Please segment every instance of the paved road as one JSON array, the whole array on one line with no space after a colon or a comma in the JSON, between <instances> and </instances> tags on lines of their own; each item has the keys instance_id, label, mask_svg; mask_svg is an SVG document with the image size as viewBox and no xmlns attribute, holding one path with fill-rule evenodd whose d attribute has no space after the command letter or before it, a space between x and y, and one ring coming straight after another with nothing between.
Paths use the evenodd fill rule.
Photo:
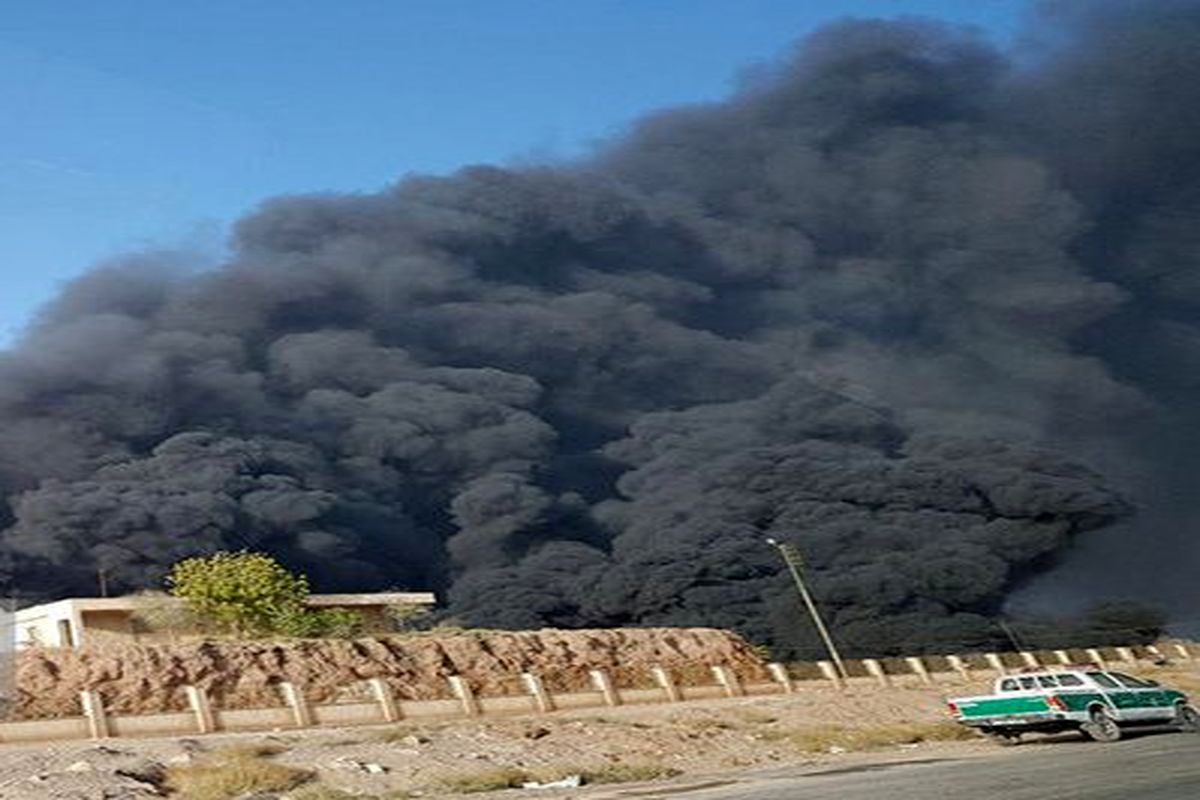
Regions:
<instances>
[{"instance_id":1,"label":"paved road","mask_svg":"<svg viewBox=\"0 0 1200 800\"><path fill-rule=\"evenodd\" d=\"M725 787L686 793L687 800L1194 800L1200 800L1200 735L1175 733L1141 734L1110 745L1063 740L1052 744L1028 744L980 757L933 759L922 762L903 762L806 773L781 773Z\"/></svg>"}]
</instances>

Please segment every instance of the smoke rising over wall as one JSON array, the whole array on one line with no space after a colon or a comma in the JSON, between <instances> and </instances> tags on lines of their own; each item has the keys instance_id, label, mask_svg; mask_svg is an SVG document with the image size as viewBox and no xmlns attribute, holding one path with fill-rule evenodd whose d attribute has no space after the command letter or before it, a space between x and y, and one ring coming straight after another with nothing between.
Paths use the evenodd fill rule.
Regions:
<instances>
[{"instance_id":1,"label":"smoke rising over wall","mask_svg":"<svg viewBox=\"0 0 1200 800\"><path fill-rule=\"evenodd\" d=\"M220 548L263 548L309 574L320 589L437 586L459 618L486 625L723 624L801 650L811 640L766 535L799 543L839 636L859 650L985 642L997 635L992 617L1013 589L1060 557L1076 537L1118 523L1127 544L1166 543L1176 563L1200 565L1185 500L1200 441L1200 268L1200 3L1058 6L1046 19L1053 47L1017 63L971 34L924 22L847 21L824 29L722 103L659 112L588 160L536 168L471 167L449 178L410 178L381 193L272 199L236 226L231 259L200 275L174 271L169 258L144 255L98 269L71 284L0 364L0 544L14 589L25 595L93 594L98 568L121 590L153 584L172 560Z\"/></svg>"}]
</instances>

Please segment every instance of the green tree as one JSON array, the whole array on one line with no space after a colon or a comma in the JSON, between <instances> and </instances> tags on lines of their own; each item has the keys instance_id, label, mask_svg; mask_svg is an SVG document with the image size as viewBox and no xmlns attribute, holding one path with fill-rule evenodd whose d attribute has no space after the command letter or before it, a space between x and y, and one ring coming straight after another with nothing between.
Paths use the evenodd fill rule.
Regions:
<instances>
[{"instance_id":1,"label":"green tree","mask_svg":"<svg viewBox=\"0 0 1200 800\"><path fill-rule=\"evenodd\" d=\"M174 565L167 579L170 592L186 601L197 616L211 621L222 629L241 636L281 634L290 635L314 635L316 631L301 623L310 616L305 604L309 593L308 579L301 575L294 575L269 555L245 551L235 552L218 552L212 555L189 558Z\"/></svg>"}]
</instances>

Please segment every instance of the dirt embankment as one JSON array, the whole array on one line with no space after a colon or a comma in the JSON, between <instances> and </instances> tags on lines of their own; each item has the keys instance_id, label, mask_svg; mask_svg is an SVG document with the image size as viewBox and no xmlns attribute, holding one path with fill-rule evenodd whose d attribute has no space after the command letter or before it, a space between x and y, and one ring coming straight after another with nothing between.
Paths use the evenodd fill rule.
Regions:
<instances>
[{"instance_id":1,"label":"dirt embankment","mask_svg":"<svg viewBox=\"0 0 1200 800\"><path fill-rule=\"evenodd\" d=\"M163 645L106 645L77 649L35 649L19 655L13 716L21 718L79 715L79 691L87 689L99 692L107 708L116 713L145 713L186 708L185 685L202 686L219 708L275 706L281 702L277 684L285 680L302 687L308 699L327 703L365 679L385 678L399 698L430 699L448 696L446 676L463 675L480 695L521 693L519 674L528 671L540 673L550 688L560 690L587 688L589 669L608 669L618 686L646 686L651 666L663 666L682 678L711 682L706 665L726 664L748 679L765 678L765 666L755 650L737 635L722 630L655 628L602 630L507 632L470 632L352 640L312 640L255 642L211 641Z\"/></svg>"}]
</instances>

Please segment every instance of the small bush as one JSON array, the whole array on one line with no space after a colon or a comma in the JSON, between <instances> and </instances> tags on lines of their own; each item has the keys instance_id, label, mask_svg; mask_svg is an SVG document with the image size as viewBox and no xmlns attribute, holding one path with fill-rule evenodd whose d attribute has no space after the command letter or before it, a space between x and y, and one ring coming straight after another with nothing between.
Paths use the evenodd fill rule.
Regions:
<instances>
[{"instance_id":1,"label":"small bush","mask_svg":"<svg viewBox=\"0 0 1200 800\"><path fill-rule=\"evenodd\" d=\"M221 749L207 755L198 763L168 768L163 785L182 800L229 800L257 792L282 792L296 788L313 779L313 772L270 761L269 756L277 754L283 749L273 745L249 745Z\"/></svg>"},{"instance_id":2,"label":"small bush","mask_svg":"<svg viewBox=\"0 0 1200 800\"><path fill-rule=\"evenodd\" d=\"M348 609L331 608L325 609L302 608L291 608L278 615L273 621L274 633L289 637L300 638L353 638L362 634L365 628L364 618L361 613Z\"/></svg>"},{"instance_id":3,"label":"small bush","mask_svg":"<svg viewBox=\"0 0 1200 800\"><path fill-rule=\"evenodd\" d=\"M750 707L750 708L735 709L734 714L743 722L756 725L762 725L771 724L778 721L778 717L774 714L763 709Z\"/></svg>"},{"instance_id":4,"label":"small bush","mask_svg":"<svg viewBox=\"0 0 1200 800\"><path fill-rule=\"evenodd\" d=\"M975 734L971 729L951 721L930 723L892 724L863 727L853 727L830 725L799 729L772 731L764 735L767 740L784 741L804 752L827 752L835 747L851 751L869 750L882 747L931 741L965 740L975 738Z\"/></svg>"},{"instance_id":5,"label":"small bush","mask_svg":"<svg viewBox=\"0 0 1200 800\"><path fill-rule=\"evenodd\" d=\"M603 784L637 782L666 779L681 774L680 770L660 764L640 763L642 764L613 764L581 769L577 771L568 771L564 774L581 774L584 784Z\"/></svg>"},{"instance_id":6,"label":"small bush","mask_svg":"<svg viewBox=\"0 0 1200 800\"><path fill-rule=\"evenodd\" d=\"M527 781L533 780L527 772L518 768L496 767L451 776L442 780L442 787L451 792L464 793L475 793L517 788Z\"/></svg>"},{"instance_id":7,"label":"small bush","mask_svg":"<svg viewBox=\"0 0 1200 800\"><path fill-rule=\"evenodd\" d=\"M681 775L679 770L659 764L640 763L636 764L568 765L558 765L531 771L514 768L498 767L451 776L442 781L442 788L455 793L475 793L517 788L528 782L551 783L573 775L579 775L583 785L623 783L657 780Z\"/></svg>"}]
</instances>

